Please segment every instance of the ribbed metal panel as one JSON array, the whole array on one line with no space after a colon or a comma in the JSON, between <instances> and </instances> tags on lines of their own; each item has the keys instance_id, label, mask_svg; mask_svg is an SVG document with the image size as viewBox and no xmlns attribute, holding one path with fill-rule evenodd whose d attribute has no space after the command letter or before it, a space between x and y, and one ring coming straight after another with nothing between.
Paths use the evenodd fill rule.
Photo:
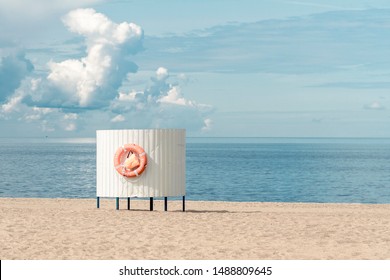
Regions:
<instances>
[{"instance_id":1,"label":"ribbed metal panel","mask_svg":"<svg viewBox=\"0 0 390 280\"><path fill-rule=\"evenodd\" d=\"M186 150L185 135L185 129L151 129L147 130L97 130L97 197L158 197L181 196L185 196L185 154ZM139 177L133 178L127 178L120 175L114 168L114 156L117 148L125 144L130 144L133 143L143 147L147 155L147 166L145 170Z\"/></svg>"}]
</instances>

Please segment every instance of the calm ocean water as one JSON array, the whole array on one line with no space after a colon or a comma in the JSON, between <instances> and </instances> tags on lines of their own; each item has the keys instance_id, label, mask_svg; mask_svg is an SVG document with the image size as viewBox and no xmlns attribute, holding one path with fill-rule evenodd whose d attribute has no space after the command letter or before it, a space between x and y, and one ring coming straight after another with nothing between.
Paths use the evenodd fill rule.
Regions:
<instances>
[{"instance_id":1,"label":"calm ocean water","mask_svg":"<svg viewBox=\"0 0 390 280\"><path fill-rule=\"evenodd\" d=\"M187 182L187 199L192 200L259 201L276 202L328 202L363 203L390 203L390 139L314 139L282 138L189 138L187 142L187 166L186 170ZM4 139L0 140L0 197L34 197L95 198L95 182L96 147L93 139Z\"/></svg>"}]
</instances>

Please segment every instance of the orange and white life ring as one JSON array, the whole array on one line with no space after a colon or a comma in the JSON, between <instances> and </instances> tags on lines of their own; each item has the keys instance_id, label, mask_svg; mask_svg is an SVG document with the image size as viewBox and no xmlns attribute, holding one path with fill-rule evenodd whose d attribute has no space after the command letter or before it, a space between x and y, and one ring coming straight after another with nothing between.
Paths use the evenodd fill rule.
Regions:
<instances>
[{"instance_id":1,"label":"orange and white life ring","mask_svg":"<svg viewBox=\"0 0 390 280\"><path fill-rule=\"evenodd\" d=\"M125 144L117 149L114 158L114 166L117 172L121 175L127 177L137 177L143 173L147 165L147 157L145 152L143 148L135 144Z\"/></svg>"}]
</instances>

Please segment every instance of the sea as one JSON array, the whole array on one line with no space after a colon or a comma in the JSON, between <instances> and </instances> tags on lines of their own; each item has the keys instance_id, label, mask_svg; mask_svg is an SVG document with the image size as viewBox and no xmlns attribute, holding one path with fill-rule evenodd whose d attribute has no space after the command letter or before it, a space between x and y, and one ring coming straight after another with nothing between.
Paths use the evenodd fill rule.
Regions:
<instances>
[{"instance_id":1,"label":"sea","mask_svg":"<svg viewBox=\"0 0 390 280\"><path fill-rule=\"evenodd\" d=\"M339 138L186 138L186 200L220 201L275 202L355 203L390 204L390 139ZM0 197L55 198L96 198L96 146L95 139L89 138L65 139L59 138L21 138L17 139L0 138Z\"/></svg>"}]
</instances>

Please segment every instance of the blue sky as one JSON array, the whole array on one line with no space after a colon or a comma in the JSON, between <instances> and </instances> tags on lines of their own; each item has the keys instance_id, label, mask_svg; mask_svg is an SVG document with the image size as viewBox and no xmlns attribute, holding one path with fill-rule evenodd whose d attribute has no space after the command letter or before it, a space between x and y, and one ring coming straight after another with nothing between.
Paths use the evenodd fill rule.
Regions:
<instances>
[{"instance_id":1,"label":"blue sky","mask_svg":"<svg viewBox=\"0 0 390 280\"><path fill-rule=\"evenodd\" d=\"M390 137L390 3L386 1L308 1L256 0L166 1L99 1L95 0L69 1L0 1L0 137L26 136L33 137L94 137L96 129L175 127L186 128L189 136L312 137Z\"/></svg>"}]
</instances>

